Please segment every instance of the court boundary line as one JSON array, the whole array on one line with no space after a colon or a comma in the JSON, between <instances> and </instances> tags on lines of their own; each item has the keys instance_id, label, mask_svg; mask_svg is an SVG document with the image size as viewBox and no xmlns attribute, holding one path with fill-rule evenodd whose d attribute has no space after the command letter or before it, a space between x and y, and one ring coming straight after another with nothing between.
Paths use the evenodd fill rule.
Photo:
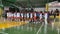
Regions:
<instances>
[{"instance_id":1,"label":"court boundary line","mask_svg":"<svg viewBox=\"0 0 60 34\"><path fill-rule=\"evenodd\" d=\"M43 26L43 23L38 30L36 34L40 33L38 32L40 31L41 33L41 30Z\"/></svg>"},{"instance_id":2,"label":"court boundary line","mask_svg":"<svg viewBox=\"0 0 60 34\"><path fill-rule=\"evenodd\" d=\"M1 32L0 33L7 34L9 33Z\"/></svg>"}]
</instances>

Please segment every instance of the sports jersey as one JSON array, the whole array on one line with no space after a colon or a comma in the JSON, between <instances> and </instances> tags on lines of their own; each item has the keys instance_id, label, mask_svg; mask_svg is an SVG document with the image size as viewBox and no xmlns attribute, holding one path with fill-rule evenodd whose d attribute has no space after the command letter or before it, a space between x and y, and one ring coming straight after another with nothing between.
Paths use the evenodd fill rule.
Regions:
<instances>
[{"instance_id":1,"label":"sports jersey","mask_svg":"<svg viewBox=\"0 0 60 34\"><path fill-rule=\"evenodd\" d=\"M27 18L29 18L29 13L27 13Z\"/></svg>"},{"instance_id":2,"label":"sports jersey","mask_svg":"<svg viewBox=\"0 0 60 34\"><path fill-rule=\"evenodd\" d=\"M12 12L11 15L12 19L14 16L14 14Z\"/></svg>"},{"instance_id":3,"label":"sports jersey","mask_svg":"<svg viewBox=\"0 0 60 34\"><path fill-rule=\"evenodd\" d=\"M20 13L17 13L17 17L20 17Z\"/></svg>"},{"instance_id":4,"label":"sports jersey","mask_svg":"<svg viewBox=\"0 0 60 34\"><path fill-rule=\"evenodd\" d=\"M23 18L23 13L21 13L21 17Z\"/></svg>"},{"instance_id":5,"label":"sports jersey","mask_svg":"<svg viewBox=\"0 0 60 34\"><path fill-rule=\"evenodd\" d=\"M34 13L34 21L36 21L36 13Z\"/></svg>"},{"instance_id":6,"label":"sports jersey","mask_svg":"<svg viewBox=\"0 0 60 34\"><path fill-rule=\"evenodd\" d=\"M9 17L9 13L7 11L7 17Z\"/></svg>"},{"instance_id":7,"label":"sports jersey","mask_svg":"<svg viewBox=\"0 0 60 34\"><path fill-rule=\"evenodd\" d=\"M16 12L15 14L14 12L14 18L18 17L17 16Z\"/></svg>"},{"instance_id":8,"label":"sports jersey","mask_svg":"<svg viewBox=\"0 0 60 34\"><path fill-rule=\"evenodd\" d=\"M25 12L24 17L26 17L26 13Z\"/></svg>"},{"instance_id":9,"label":"sports jersey","mask_svg":"<svg viewBox=\"0 0 60 34\"><path fill-rule=\"evenodd\" d=\"M34 17L33 16L32 12L31 14L30 12L30 18Z\"/></svg>"},{"instance_id":10,"label":"sports jersey","mask_svg":"<svg viewBox=\"0 0 60 34\"><path fill-rule=\"evenodd\" d=\"M34 13L35 18L36 17L36 13Z\"/></svg>"},{"instance_id":11,"label":"sports jersey","mask_svg":"<svg viewBox=\"0 0 60 34\"><path fill-rule=\"evenodd\" d=\"M11 17L11 13L9 12L7 12L7 17Z\"/></svg>"},{"instance_id":12,"label":"sports jersey","mask_svg":"<svg viewBox=\"0 0 60 34\"><path fill-rule=\"evenodd\" d=\"M40 13L40 19L42 19L42 13Z\"/></svg>"},{"instance_id":13,"label":"sports jersey","mask_svg":"<svg viewBox=\"0 0 60 34\"><path fill-rule=\"evenodd\" d=\"M45 19L49 18L48 17L48 14L46 12L44 15Z\"/></svg>"}]
</instances>

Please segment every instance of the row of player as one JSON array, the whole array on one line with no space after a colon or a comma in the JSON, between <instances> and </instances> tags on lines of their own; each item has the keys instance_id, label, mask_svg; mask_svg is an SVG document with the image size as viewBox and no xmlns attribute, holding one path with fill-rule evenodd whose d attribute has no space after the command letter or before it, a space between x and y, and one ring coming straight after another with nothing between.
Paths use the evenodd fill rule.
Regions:
<instances>
[{"instance_id":1,"label":"row of player","mask_svg":"<svg viewBox=\"0 0 60 34\"><path fill-rule=\"evenodd\" d=\"M40 20L41 20L43 15L44 15L44 18L47 19L48 17L48 13L46 11L44 14L41 12L23 12L25 13L21 12L17 12L11 13L13 12L7 12L7 19L19 19L17 20L23 19L21 20L26 19L24 20L28 19L27 20L29 19L30 20L34 19L35 22L38 15L39 19Z\"/></svg>"}]
</instances>

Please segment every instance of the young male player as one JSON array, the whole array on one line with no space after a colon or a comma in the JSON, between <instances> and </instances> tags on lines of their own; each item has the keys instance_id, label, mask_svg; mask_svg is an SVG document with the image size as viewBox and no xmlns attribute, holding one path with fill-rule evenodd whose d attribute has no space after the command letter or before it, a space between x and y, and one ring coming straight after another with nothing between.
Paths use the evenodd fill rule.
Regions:
<instances>
[{"instance_id":1,"label":"young male player","mask_svg":"<svg viewBox=\"0 0 60 34\"><path fill-rule=\"evenodd\" d=\"M15 13L11 12L11 21L14 21L14 14Z\"/></svg>"},{"instance_id":2,"label":"young male player","mask_svg":"<svg viewBox=\"0 0 60 34\"><path fill-rule=\"evenodd\" d=\"M27 22L29 19L29 12L27 12Z\"/></svg>"},{"instance_id":3,"label":"young male player","mask_svg":"<svg viewBox=\"0 0 60 34\"><path fill-rule=\"evenodd\" d=\"M32 23L33 19L33 14L34 13L30 12L30 20Z\"/></svg>"},{"instance_id":4,"label":"young male player","mask_svg":"<svg viewBox=\"0 0 60 34\"><path fill-rule=\"evenodd\" d=\"M44 14L45 20L45 24L47 24L48 14L46 11Z\"/></svg>"},{"instance_id":5,"label":"young male player","mask_svg":"<svg viewBox=\"0 0 60 34\"><path fill-rule=\"evenodd\" d=\"M27 16L26 12L24 12L24 21L26 21L26 16Z\"/></svg>"},{"instance_id":6,"label":"young male player","mask_svg":"<svg viewBox=\"0 0 60 34\"><path fill-rule=\"evenodd\" d=\"M23 22L23 12L21 12L21 19Z\"/></svg>"},{"instance_id":7,"label":"young male player","mask_svg":"<svg viewBox=\"0 0 60 34\"><path fill-rule=\"evenodd\" d=\"M34 12L34 21L36 21L36 12Z\"/></svg>"},{"instance_id":8,"label":"young male player","mask_svg":"<svg viewBox=\"0 0 60 34\"><path fill-rule=\"evenodd\" d=\"M17 18L17 12L14 12L14 19L16 22Z\"/></svg>"},{"instance_id":9,"label":"young male player","mask_svg":"<svg viewBox=\"0 0 60 34\"><path fill-rule=\"evenodd\" d=\"M11 12L7 12L7 20L11 20Z\"/></svg>"},{"instance_id":10,"label":"young male player","mask_svg":"<svg viewBox=\"0 0 60 34\"><path fill-rule=\"evenodd\" d=\"M20 12L17 12L17 20L20 21Z\"/></svg>"},{"instance_id":11,"label":"young male player","mask_svg":"<svg viewBox=\"0 0 60 34\"><path fill-rule=\"evenodd\" d=\"M44 21L42 20L43 14L44 13L40 12L40 17L39 15L40 19L40 22Z\"/></svg>"}]
</instances>

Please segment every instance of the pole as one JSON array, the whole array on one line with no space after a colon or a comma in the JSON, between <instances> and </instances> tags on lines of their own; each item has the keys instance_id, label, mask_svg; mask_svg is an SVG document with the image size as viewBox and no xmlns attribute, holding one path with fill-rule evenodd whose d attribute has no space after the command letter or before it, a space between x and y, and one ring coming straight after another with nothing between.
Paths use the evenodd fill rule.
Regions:
<instances>
[{"instance_id":1,"label":"pole","mask_svg":"<svg viewBox=\"0 0 60 34\"><path fill-rule=\"evenodd\" d=\"M46 4L46 8L45 8L47 12L48 10L48 4Z\"/></svg>"},{"instance_id":2,"label":"pole","mask_svg":"<svg viewBox=\"0 0 60 34\"><path fill-rule=\"evenodd\" d=\"M2 0L0 0L0 19L2 16L1 17L2 14L2 6L3 8Z\"/></svg>"}]
</instances>

